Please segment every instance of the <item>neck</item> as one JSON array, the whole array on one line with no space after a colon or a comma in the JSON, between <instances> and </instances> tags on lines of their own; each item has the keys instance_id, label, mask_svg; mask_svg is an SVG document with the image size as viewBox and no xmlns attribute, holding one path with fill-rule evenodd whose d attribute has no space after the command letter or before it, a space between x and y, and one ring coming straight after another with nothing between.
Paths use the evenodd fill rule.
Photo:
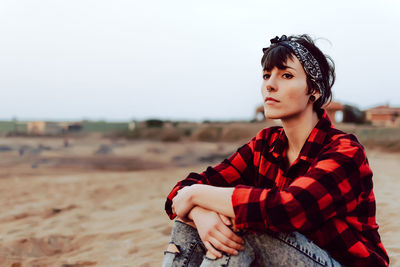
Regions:
<instances>
[{"instance_id":1,"label":"neck","mask_svg":"<svg viewBox=\"0 0 400 267\"><path fill-rule=\"evenodd\" d=\"M298 155L300 151L312 130L317 123L319 119L316 112L312 109L307 109L303 112L293 117L281 119L284 130L286 135L288 139L288 151L293 154Z\"/></svg>"}]
</instances>

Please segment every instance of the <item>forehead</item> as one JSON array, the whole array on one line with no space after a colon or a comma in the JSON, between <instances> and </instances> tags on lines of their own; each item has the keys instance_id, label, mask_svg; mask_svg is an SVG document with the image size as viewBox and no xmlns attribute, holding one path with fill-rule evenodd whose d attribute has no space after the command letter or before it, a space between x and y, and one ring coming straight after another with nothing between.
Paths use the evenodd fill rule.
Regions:
<instances>
[{"instance_id":1,"label":"forehead","mask_svg":"<svg viewBox=\"0 0 400 267\"><path fill-rule=\"evenodd\" d=\"M289 68L297 70L304 70L302 65L298 58L295 56L292 58L288 58L286 62L285 61L285 66L289 67Z\"/></svg>"},{"instance_id":2,"label":"forehead","mask_svg":"<svg viewBox=\"0 0 400 267\"><path fill-rule=\"evenodd\" d=\"M266 69L265 67L264 71L271 71L275 69L280 70L293 70L297 72L303 73L305 74L304 68L299 60L296 56L291 57L293 58L288 58L286 61L279 64L275 66L271 66L271 70L270 68Z\"/></svg>"}]
</instances>

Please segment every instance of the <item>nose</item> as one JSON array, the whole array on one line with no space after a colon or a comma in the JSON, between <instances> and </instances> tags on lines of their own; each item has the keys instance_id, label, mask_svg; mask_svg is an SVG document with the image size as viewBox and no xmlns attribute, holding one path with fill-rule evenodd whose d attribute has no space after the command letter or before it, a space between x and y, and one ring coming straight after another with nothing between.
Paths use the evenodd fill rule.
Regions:
<instances>
[{"instance_id":1,"label":"nose","mask_svg":"<svg viewBox=\"0 0 400 267\"><path fill-rule=\"evenodd\" d=\"M274 75L272 75L266 80L264 80L262 88L263 92L265 90L268 92L275 91L277 90L277 86L276 81Z\"/></svg>"},{"instance_id":2,"label":"nose","mask_svg":"<svg viewBox=\"0 0 400 267\"><path fill-rule=\"evenodd\" d=\"M276 90L274 86L270 84L267 84L266 86L266 90L269 92L274 91Z\"/></svg>"}]
</instances>

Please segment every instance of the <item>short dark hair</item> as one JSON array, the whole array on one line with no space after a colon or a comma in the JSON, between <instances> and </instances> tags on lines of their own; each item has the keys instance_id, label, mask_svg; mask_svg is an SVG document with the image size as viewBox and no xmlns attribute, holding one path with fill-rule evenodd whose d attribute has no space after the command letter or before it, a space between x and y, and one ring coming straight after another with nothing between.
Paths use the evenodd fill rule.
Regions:
<instances>
[{"instance_id":1,"label":"short dark hair","mask_svg":"<svg viewBox=\"0 0 400 267\"><path fill-rule=\"evenodd\" d=\"M287 37L288 41L294 41L305 47L315 58L318 62L322 73L322 80L324 93L313 105L313 109L317 111L324 105L329 103L332 98L332 93L331 89L335 81L335 65L332 59L327 55L323 54L321 50L316 46L314 40L309 36L305 34L301 35L295 35ZM264 70L271 71L275 66L279 69L285 69L285 64L289 58L292 60L295 56L294 51L289 48L278 43L274 43L264 51L264 54L261 60L261 64ZM307 75L308 94L311 94L318 90L317 84Z\"/></svg>"}]
</instances>

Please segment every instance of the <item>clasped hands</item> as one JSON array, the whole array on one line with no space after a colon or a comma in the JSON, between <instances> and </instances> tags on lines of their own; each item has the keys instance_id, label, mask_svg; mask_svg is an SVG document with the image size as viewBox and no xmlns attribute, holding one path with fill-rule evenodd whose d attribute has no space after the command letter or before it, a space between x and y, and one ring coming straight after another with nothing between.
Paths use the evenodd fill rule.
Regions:
<instances>
[{"instance_id":1,"label":"clasped hands","mask_svg":"<svg viewBox=\"0 0 400 267\"><path fill-rule=\"evenodd\" d=\"M212 210L199 206L196 202L196 194L210 186L206 185L197 185L187 186L179 190L177 194L173 199L172 209L175 214L184 221L192 219L196 227L200 237L209 253L215 257L222 257L221 251L233 255L237 255L239 250L243 250L244 239L234 233L230 227L233 225L232 219L224 215Z\"/></svg>"},{"instance_id":2,"label":"clasped hands","mask_svg":"<svg viewBox=\"0 0 400 267\"><path fill-rule=\"evenodd\" d=\"M181 189L177 192L177 195L173 198L172 203L173 201L172 207L173 213L175 213L178 217L183 218L181 219L187 218L188 214L192 209L195 205L194 201L193 201L195 190L195 185L191 186L187 186Z\"/></svg>"}]
</instances>

